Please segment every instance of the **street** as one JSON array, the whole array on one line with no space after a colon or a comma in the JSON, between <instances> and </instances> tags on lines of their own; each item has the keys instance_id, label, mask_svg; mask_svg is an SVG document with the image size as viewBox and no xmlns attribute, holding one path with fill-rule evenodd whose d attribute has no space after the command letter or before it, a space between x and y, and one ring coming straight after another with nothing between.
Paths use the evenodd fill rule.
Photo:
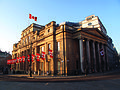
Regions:
<instances>
[{"instance_id":1,"label":"street","mask_svg":"<svg viewBox=\"0 0 120 90\"><path fill-rule=\"evenodd\" d=\"M100 75L96 75L80 76L75 76L59 77L35 77L34 75L34 78L22 77L19 75L10 76L8 75L0 75L0 90L38 90L36 89L45 90L89 90L87 89L92 90L120 90L120 71L119 73L115 73Z\"/></svg>"},{"instance_id":2,"label":"street","mask_svg":"<svg viewBox=\"0 0 120 90\"><path fill-rule=\"evenodd\" d=\"M83 82L85 81L81 82L56 82L58 83L54 82L45 82L47 83L41 82L20 82L4 81L0 81L0 90L38 90L36 89L45 90L89 90L87 89L92 90L119 90L120 88L120 79L115 79L111 80L107 80L95 81L91 81Z\"/></svg>"}]
</instances>

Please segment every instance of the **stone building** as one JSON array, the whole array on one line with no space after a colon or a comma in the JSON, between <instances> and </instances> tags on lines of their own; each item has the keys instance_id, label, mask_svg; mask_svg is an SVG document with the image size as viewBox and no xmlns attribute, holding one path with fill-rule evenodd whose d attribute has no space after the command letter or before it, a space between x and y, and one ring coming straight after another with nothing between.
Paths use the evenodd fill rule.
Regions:
<instances>
[{"instance_id":1,"label":"stone building","mask_svg":"<svg viewBox=\"0 0 120 90\"><path fill-rule=\"evenodd\" d=\"M22 32L21 36L21 40L17 43L13 45L12 58L15 59L19 57L25 56L25 62L18 63L12 64L12 68L13 67L18 71L29 71L29 65L28 58L27 58L29 54L32 54L36 56L37 53L39 53L41 57L40 57L38 62L35 57L32 63L32 71L36 72L37 73L40 68L41 72L41 75L49 74L54 75L58 74L63 75L61 74L68 75L73 75L78 74L85 73L86 69L89 73L96 72L100 72L104 71L109 70L108 43L108 39L107 32L105 28L98 17L94 15L90 15L92 16L85 17L87 18L83 21L77 23L71 22L64 22L60 24L56 24L55 20L49 23L44 26L33 23L24 30ZM49 49L50 50L52 50L53 57L50 57ZM42 59L42 52L45 52L45 59ZM101 52L102 49L102 54Z\"/></svg>"},{"instance_id":2,"label":"stone building","mask_svg":"<svg viewBox=\"0 0 120 90\"><path fill-rule=\"evenodd\" d=\"M7 61L8 59L12 59L12 55L10 53L6 52L4 52L0 50L0 72L1 72L3 68L11 68L9 67L11 66L7 65Z\"/></svg>"}]
</instances>

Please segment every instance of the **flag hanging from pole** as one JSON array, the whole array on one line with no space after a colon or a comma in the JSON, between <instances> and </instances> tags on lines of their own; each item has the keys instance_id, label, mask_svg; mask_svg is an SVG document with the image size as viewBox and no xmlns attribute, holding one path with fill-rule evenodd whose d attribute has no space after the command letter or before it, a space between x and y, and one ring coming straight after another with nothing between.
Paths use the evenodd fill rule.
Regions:
<instances>
[{"instance_id":1,"label":"flag hanging from pole","mask_svg":"<svg viewBox=\"0 0 120 90\"><path fill-rule=\"evenodd\" d=\"M29 14L29 19L35 19L33 20L37 21L37 17L33 16L31 15L33 14Z\"/></svg>"},{"instance_id":2,"label":"flag hanging from pole","mask_svg":"<svg viewBox=\"0 0 120 90\"><path fill-rule=\"evenodd\" d=\"M53 55L52 50L49 50L49 54L52 59L53 57Z\"/></svg>"},{"instance_id":3,"label":"flag hanging from pole","mask_svg":"<svg viewBox=\"0 0 120 90\"><path fill-rule=\"evenodd\" d=\"M36 53L36 61L39 61L40 59L40 54L38 53Z\"/></svg>"},{"instance_id":4,"label":"flag hanging from pole","mask_svg":"<svg viewBox=\"0 0 120 90\"><path fill-rule=\"evenodd\" d=\"M103 49L100 49L100 54L103 58L104 55L104 53Z\"/></svg>"},{"instance_id":5,"label":"flag hanging from pole","mask_svg":"<svg viewBox=\"0 0 120 90\"><path fill-rule=\"evenodd\" d=\"M30 55L28 55L27 60L28 58L28 62L30 62Z\"/></svg>"},{"instance_id":6,"label":"flag hanging from pole","mask_svg":"<svg viewBox=\"0 0 120 90\"><path fill-rule=\"evenodd\" d=\"M32 63L34 60L35 54L34 56L32 53Z\"/></svg>"},{"instance_id":7,"label":"flag hanging from pole","mask_svg":"<svg viewBox=\"0 0 120 90\"><path fill-rule=\"evenodd\" d=\"M25 56L22 56L22 62L25 62Z\"/></svg>"},{"instance_id":8,"label":"flag hanging from pole","mask_svg":"<svg viewBox=\"0 0 120 90\"><path fill-rule=\"evenodd\" d=\"M45 52L42 51L42 56L41 57L44 61L45 59Z\"/></svg>"}]
</instances>

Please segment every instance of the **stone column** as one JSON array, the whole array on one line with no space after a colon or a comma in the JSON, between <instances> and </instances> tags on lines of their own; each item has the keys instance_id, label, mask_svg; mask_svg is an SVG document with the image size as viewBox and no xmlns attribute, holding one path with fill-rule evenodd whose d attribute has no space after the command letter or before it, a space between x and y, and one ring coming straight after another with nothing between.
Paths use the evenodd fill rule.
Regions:
<instances>
[{"instance_id":1,"label":"stone column","mask_svg":"<svg viewBox=\"0 0 120 90\"><path fill-rule=\"evenodd\" d=\"M107 70L109 70L109 65L108 56L107 45L105 45L106 56L107 66Z\"/></svg>"},{"instance_id":2,"label":"stone column","mask_svg":"<svg viewBox=\"0 0 120 90\"><path fill-rule=\"evenodd\" d=\"M80 60L81 70L84 74L83 63L84 58L83 51L83 39L81 37L79 41L80 53Z\"/></svg>"},{"instance_id":3,"label":"stone column","mask_svg":"<svg viewBox=\"0 0 120 90\"><path fill-rule=\"evenodd\" d=\"M95 46L95 41L92 42L93 52L93 59L94 67L94 71L97 72L96 67L96 59Z\"/></svg>"},{"instance_id":4,"label":"stone column","mask_svg":"<svg viewBox=\"0 0 120 90\"><path fill-rule=\"evenodd\" d=\"M98 51L97 49L98 53L99 63L99 71L102 72L101 67L101 62L100 49L100 44L98 42L97 47L98 45Z\"/></svg>"},{"instance_id":5,"label":"stone column","mask_svg":"<svg viewBox=\"0 0 120 90\"><path fill-rule=\"evenodd\" d=\"M87 55L87 59L88 65L89 73L91 73L91 66L90 55L90 51L89 40L87 39L86 43Z\"/></svg>"},{"instance_id":6,"label":"stone column","mask_svg":"<svg viewBox=\"0 0 120 90\"><path fill-rule=\"evenodd\" d=\"M105 48L103 47L105 47L103 43L102 45L104 56L103 55L104 67L104 71L106 71L106 66L105 55Z\"/></svg>"}]
</instances>

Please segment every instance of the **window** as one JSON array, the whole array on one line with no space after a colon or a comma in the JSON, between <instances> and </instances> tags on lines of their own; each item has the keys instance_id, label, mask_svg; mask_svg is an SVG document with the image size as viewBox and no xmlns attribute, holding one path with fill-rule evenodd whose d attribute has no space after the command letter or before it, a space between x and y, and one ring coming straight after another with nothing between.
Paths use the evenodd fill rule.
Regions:
<instances>
[{"instance_id":1,"label":"window","mask_svg":"<svg viewBox=\"0 0 120 90\"><path fill-rule=\"evenodd\" d=\"M44 51L44 47L42 47L42 51Z\"/></svg>"},{"instance_id":2,"label":"window","mask_svg":"<svg viewBox=\"0 0 120 90\"><path fill-rule=\"evenodd\" d=\"M48 44L48 49L50 49L51 45L52 44Z\"/></svg>"},{"instance_id":3,"label":"window","mask_svg":"<svg viewBox=\"0 0 120 90\"><path fill-rule=\"evenodd\" d=\"M27 38L25 38L25 43L27 43Z\"/></svg>"},{"instance_id":4,"label":"window","mask_svg":"<svg viewBox=\"0 0 120 90\"><path fill-rule=\"evenodd\" d=\"M58 51L60 51L60 42L58 42Z\"/></svg>"},{"instance_id":5,"label":"window","mask_svg":"<svg viewBox=\"0 0 120 90\"><path fill-rule=\"evenodd\" d=\"M58 61L58 75L60 72L60 61Z\"/></svg>"},{"instance_id":6,"label":"window","mask_svg":"<svg viewBox=\"0 0 120 90\"><path fill-rule=\"evenodd\" d=\"M28 38L28 42L30 42L30 35Z\"/></svg>"},{"instance_id":7,"label":"window","mask_svg":"<svg viewBox=\"0 0 120 90\"><path fill-rule=\"evenodd\" d=\"M24 44L24 39L23 41L23 46Z\"/></svg>"},{"instance_id":8,"label":"window","mask_svg":"<svg viewBox=\"0 0 120 90\"><path fill-rule=\"evenodd\" d=\"M88 26L92 25L92 23L88 23Z\"/></svg>"},{"instance_id":9,"label":"window","mask_svg":"<svg viewBox=\"0 0 120 90\"><path fill-rule=\"evenodd\" d=\"M48 34L50 31L50 29L48 29Z\"/></svg>"},{"instance_id":10,"label":"window","mask_svg":"<svg viewBox=\"0 0 120 90\"><path fill-rule=\"evenodd\" d=\"M52 44L48 44L48 54L51 54L49 52L51 45Z\"/></svg>"}]
</instances>

